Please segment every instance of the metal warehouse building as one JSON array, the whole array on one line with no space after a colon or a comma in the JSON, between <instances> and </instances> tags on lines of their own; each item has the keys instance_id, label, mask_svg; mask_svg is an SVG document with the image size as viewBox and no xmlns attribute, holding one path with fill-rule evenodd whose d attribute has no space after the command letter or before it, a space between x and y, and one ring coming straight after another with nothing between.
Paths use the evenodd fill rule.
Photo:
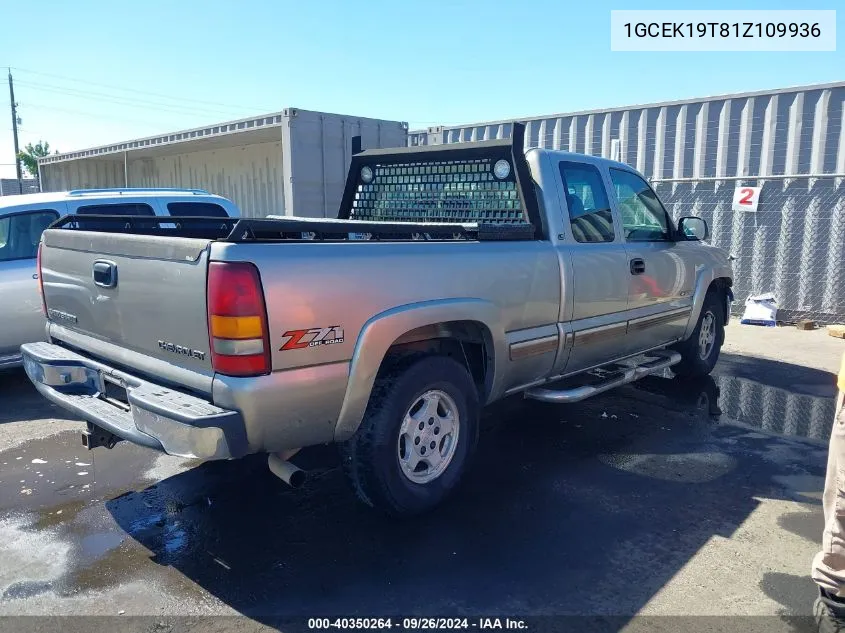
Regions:
<instances>
[{"instance_id":1,"label":"metal warehouse building","mask_svg":"<svg viewBox=\"0 0 845 633\"><path fill-rule=\"evenodd\" d=\"M711 225L712 242L734 255L736 310L741 311L744 300L751 294L773 291L786 318L812 318L822 322L845 321L845 133L845 82L827 84L521 119L526 125L526 145L604 156L625 162L646 174L674 217L698 214ZM409 133L411 146L509 137L512 120L453 127L437 127ZM761 186L758 212L732 211L733 192L738 185Z\"/></svg>"},{"instance_id":2,"label":"metal warehouse building","mask_svg":"<svg viewBox=\"0 0 845 633\"><path fill-rule=\"evenodd\" d=\"M230 198L239 206L245 216L260 217L270 214L291 215L294 208L299 216L336 216L351 155L351 137L361 135L364 148L405 146L407 142L407 123L388 121L287 108L277 113L46 157L38 161L43 192L83 188L140 187L175 187L198 188Z\"/></svg>"},{"instance_id":3,"label":"metal warehouse building","mask_svg":"<svg viewBox=\"0 0 845 633\"><path fill-rule=\"evenodd\" d=\"M787 319L807 317L823 322L845 320L845 107L845 82L518 119L526 123L526 145L606 156L632 164L649 178L675 218L685 215L701 215L710 223L713 243L729 250L735 258L737 311L749 295L773 291ZM362 134L364 148L450 143L510 136L512 120L408 132L404 123L287 109L271 115L44 158L39 162L44 191L84 187L140 186L199 187L232 198L250 217L269 214L335 215L351 154L351 136ZM761 187L757 212L734 211L731 204L738 185Z\"/></svg>"}]
</instances>

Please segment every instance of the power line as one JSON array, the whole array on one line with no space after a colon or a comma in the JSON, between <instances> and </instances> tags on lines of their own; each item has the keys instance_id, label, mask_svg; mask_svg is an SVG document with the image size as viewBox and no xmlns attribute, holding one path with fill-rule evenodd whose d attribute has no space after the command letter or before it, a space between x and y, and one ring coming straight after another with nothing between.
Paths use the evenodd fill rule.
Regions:
<instances>
[{"instance_id":1,"label":"power line","mask_svg":"<svg viewBox=\"0 0 845 633\"><path fill-rule=\"evenodd\" d=\"M101 102L106 102L135 108L152 109L173 113L182 114L205 113L231 117L235 115L230 111L225 111L190 105L169 104L156 101L121 96L111 95L104 93L88 91L47 84L42 84L19 80L16 84L36 91L71 96Z\"/></svg>"},{"instance_id":2,"label":"power line","mask_svg":"<svg viewBox=\"0 0 845 633\"><path fill-rule=\"evenodd\" d=\"M25 132L31 135L42 135L42 132L39 132L25 126L20 126L19 124L18 129L19 132ZM2 131L5 132L13 132L12 128L3 128Z\"/></svg>"},{"instance_id":3,"label":"power line","mask_svg":"<svg viewBox=\"0 0 845 633\"><path fill-rule=\"evenodd\" d=\"M59 79L66 81L91 85L109 89L162 98L174 101L178 101L220 106L225 108L241 110L246 108L271 112L274 108L261 107L243 104L239 105L181 97L176 97L160 93L156 93L149 91L129 88L66 76L16 67L12 67L15 71Z\"/></svg>"},{"instance_id":4,"label":"power line","mask_svg":"<svg viewBox=\"0 0 845 633\"><path fill-rule=\"evenodd\" d=\"M142 90L123 87L80 79L62 75L14 67L15 71L51 78L113 90L141 95L148 97L155 97L175 102L199 104L206 106L214 106L226 108L229 112L211 109L207 107L201 109L217 114L221 113L229 115L233 110L239 113L248 110L263 112L275 112L281 110L279 106L273 107L246 105L241 105L180 97ZM95 96L99 95L113 99L130 99L122 95L112 95L52 84L33 82L27 78L22 81L18 79L18 85L37 86L42 90L65 90ZM184 106L177 103L164 103L143 99L133 99L137 103L145 102L165 108L189 108L193 106ZM420 120L410 120L406 123L423 126L442 125L442 121ZM194 106L194 111L198 110Z\"/></svg>"},{"instance_id":5,"label":"power line","mask_svg":"<svg viewBox=\"0 0 845 633\"><path fill-rule=\"evenodd\" d=\"M155 126L159 126L160 123L135 119L128 119L119 117L115 117L104 114L96 114L89 112L51 106L45 106L29 103L22 103L18 105L28 108L56 111L97 119L108 119L121 122Z\"/></svg>"}]
</instances>

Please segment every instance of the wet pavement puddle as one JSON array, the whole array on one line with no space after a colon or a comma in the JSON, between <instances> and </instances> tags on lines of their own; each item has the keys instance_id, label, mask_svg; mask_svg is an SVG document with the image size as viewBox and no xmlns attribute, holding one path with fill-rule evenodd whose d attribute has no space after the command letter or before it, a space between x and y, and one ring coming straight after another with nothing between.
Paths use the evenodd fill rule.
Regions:
<instances>
[{"instance_id":1,"label":"wet pavement puddle","mask_svg":"<svg viewBox=\"0 0 845 633\"><path fill-rule=\"evenodd\" d=\"M182 600L214 600L242 613L359 609L379 598L401 607L454 600L463 586L485 576L491 596L508 596L513 608L531 610L540 602L557 611L591 606L588 587L603 586L608 593L641 585L629 598L634 608L672 574L681 560L715 534L729 536L747 517L759 496L817 505L835 396L831 374L770 361L725 357L711 378L689 382L656 375L579 405L554 406L511 398L487 410L477 458L455 498L432 515L403 525L402 529L358 505L343 481L334 452L327 447L301 457L315 468L303 490L290 491L269 472L263 456L197 465L161 462L158 454L123 443L110 451L86 452L73 432L33 441L0 454L0 604L54 594L59 598L138 581L167 588ZM652 549L653 581L641 582L634 552ZM783 521L797 533L812 535L816 523L799 514ZM600 570L627 550L631 563L610 580ZM425 570L425 560L439 560L438 575L447 579L436 588ZM659 544L662 539L677 539L677 533L686 535L672 551ZM472 597L473 608L495 605L479 594ZM578 585L560 574L561 569L577 570ZM695 494L697 510L684 499ZM410 580L401 570L418 569ZM338 583L346 587L342 594L331 588ZM156 472L155 483L142 478Z\"/></svg>"}]
</instances>

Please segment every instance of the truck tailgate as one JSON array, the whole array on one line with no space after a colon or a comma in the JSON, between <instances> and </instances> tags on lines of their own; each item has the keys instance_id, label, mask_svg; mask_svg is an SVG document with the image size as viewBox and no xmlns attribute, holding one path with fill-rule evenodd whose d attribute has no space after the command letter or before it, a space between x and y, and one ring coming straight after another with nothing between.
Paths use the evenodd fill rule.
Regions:
<instances>
[{"instance_id":1,"label":"truck tailgate","mask_svg":"<svg viewBox=\"0 0 845 633\"><path fill-rule=\"evenodd\" d=\"M162 361L167 364L209 375L213 374L209 349L206 306L206 283L208 264L209 240L202 239L48 229L44 234L41 260L43 289L49 319L62 327L115 345L114 354L109 353L110 345L97 345L99 354L118 363L120 349L130 350Z\"/></svg>"}]
</instances>

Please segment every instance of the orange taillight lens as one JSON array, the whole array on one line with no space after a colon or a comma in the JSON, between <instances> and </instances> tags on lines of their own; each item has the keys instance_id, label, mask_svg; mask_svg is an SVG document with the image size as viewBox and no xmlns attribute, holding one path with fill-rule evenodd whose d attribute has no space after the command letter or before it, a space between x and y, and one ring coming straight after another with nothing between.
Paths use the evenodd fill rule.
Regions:
<instances>
[{"instance_id":1,"label":"orange taillight lens","mask_svg":"<svg viewBox=\"0 0 845 633\"><path fill-rule=\"evenodd\" d=\"M228 339L255 339L263 337L262 324L261 318L257 316L229 316L211 315L211 331L213 337Z\"/></svg>"}]
</instances>

